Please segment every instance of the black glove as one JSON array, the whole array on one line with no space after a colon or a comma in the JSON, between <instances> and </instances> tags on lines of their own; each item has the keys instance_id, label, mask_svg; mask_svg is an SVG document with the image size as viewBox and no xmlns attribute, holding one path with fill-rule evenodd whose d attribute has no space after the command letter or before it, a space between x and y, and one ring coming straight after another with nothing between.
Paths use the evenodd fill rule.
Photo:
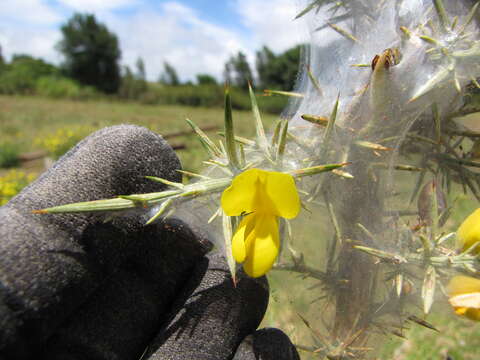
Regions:
<instances>
[{"instance_id":1,"label":"black glove","mask_svg":"<svg viewBox=\"0 0 480 360\"><path fill-rule=\"evenodd\" d=\"M252 335L263 317L268 301L268 286L265 279L252 279L241 274L235 289L223 258L219 254L206 255L211 248L210 237L204 225L205 219L196 220L194 214L179 214L145 227L145 217L134 211L106 222L103 217L91 213L43 215L33 214L32 210L68 203L114 197L123 194L143 193L163 190L163 186L145 179L145 174L178 181L180 164L172 149L156 134L137 126L118 126L99 131L81 142L50 169L0 210L0 359L79 359L138 360L143 353L143 359L252 359L298 359L298 355L287 337L278 330L261 330Z\"/></svg>"}]
</instances>

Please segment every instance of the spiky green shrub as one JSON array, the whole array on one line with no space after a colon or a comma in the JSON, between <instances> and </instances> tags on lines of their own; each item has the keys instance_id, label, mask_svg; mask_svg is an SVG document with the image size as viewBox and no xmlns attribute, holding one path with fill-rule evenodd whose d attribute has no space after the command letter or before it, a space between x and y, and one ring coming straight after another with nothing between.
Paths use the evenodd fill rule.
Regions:
<instances>
[{"instance_id":1,"label":"spiky green shrub","mask_svg":"<svg viewBox=\"0 0 480 360\"><path fill-rule=\"evenodd\" d=\"M201 180L186 184L172 183L163 179L151 178L172 187L161 193L125 196L100 202L72 204L38 211L42 213L119 210L137 207L148 208L149 223L187 203L190 209L212 209L208 223L218 231L218 249L224 252L234 281L237 267L234 261L263 256L250 248L253 242L268 241L268 257L276 246L283 249L270 273L274 306L265 321L267 325L281 326L308 357L340 360L372 357L381 342L378 337L387 335L403 337L410 323L434 329L425 317L448 299L458 314L462 314L461 299L445 286L456 273L479 277L478 249L463 246L466 242L478 245L476 228L452 232L459 224L448 223L452 207L449 195L461 190L480 201L479 132L462 126L455 118L477 112L478 106L471 100L472 88L479 87L480 33L476 18L477 6L466 1L418 0L381 1L371 0L316 0L307 4L297 17L307 19L312 30L312 43L303 80L295 92L270 92L300 99L292 105L290 121L279 121L269 135L265 134L255 96L249 92L257 138L248 140L235 133L230 93L226 96L224 141L213 141L191 122L209 156L205 174L187 174ZM241 180L254 184L252 192L237 196L250 196L245 207L232 212L219 204L220 195L241 174L252 168L293 175L304 211L292 221L274 206L282 191L281 184L275 193L260 178ZM272 222L266 235L254 237L261 224L244 223L252 214L259 219L264 215ZM279 222L282 232L280 245L276 236L272 218ZM478 311L480 294L477 290L472 305L474 316ZM243 244L250 257L242 254Z\"/></svg>"}]
</instances>

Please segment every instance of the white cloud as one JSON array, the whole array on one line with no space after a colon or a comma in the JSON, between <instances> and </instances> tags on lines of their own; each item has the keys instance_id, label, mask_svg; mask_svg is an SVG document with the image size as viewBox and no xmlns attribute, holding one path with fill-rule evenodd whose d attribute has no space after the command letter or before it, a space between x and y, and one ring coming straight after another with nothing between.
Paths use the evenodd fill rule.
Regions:
<instances>
[{"instance_id":1,"label":"white cloud","mask_svg":"<svg viewBox=\"0 0 480 360\"><path fill-rule=\"evenodd\" d=\"M9 59L14 54L26 54L42 58L48 62L59 63L60 59L59 56L54 47L56 43L60 40L60 32L56 30L46 29L39 30L34 28L24 28L20 31L17 29L10 29L6 30L0 28L0 45L2 48L2 54Z\"/></svg>"},{"instance_id":2,"label":"white cloud","mask_svg":"<svg viewBox=\"0 0 480 360\"><path fill-rule=\"evenodd\" d=\"M44 0L0 0L0 45L2 49L2 54L8 59L14 54L29 54L37 57L41 57L50 62L59 62L59 58L53 46L60 40L60 34L57 29L62 19L62 14L58 11L52 5L48 5Z\"/></svg>"},{"instance_id":3,"label":"white cloud","mask_svg":"<svg viewBox=\"0 0 480 360\"><path fill-rule=\"evenodd\" d=\"M217 25L212 24L204 20L192 9L177 2L173 1L150 7L134 7L127 15L116 13L114 8L130 5L143 0L57 0L57 6L41 7L41 0L0 0L0 9L13 12L13 2L18 1L25 5L38 6L50 21L59 21L53 26L39 26L26 17L27 25L13 20L13 14L8 19L8 26L0 22L0 43L4 54L7 58L16 53L26 53L58 64L61 60L60 54L55 50L55 45L61 38L59 25L66 21L71 12L64 13L64 18L59 18L54 10L58 9L58 1L79 10L87 8L95 13L99 21L106 24L109 29L118 36L122 53L121 62L133 68L138 57L142 57L146 63L147 75L150 80L157 80L163 69L164 60L175 67L182 80L194 79L197 73L208 73L221 79L224 65L230 55L241 50L252 56L253 52L245 45L246 43L239 34ZM0 21L4 15L0 12Z\"/></svg>"},{"instance_id":4,"label":"white cloud","mask_svg":"<svg viewBox=\"0 0 480 360\"><path fill-rule=\"evenodd\" d=\"M122 54L122 63L133 67L138 57L142 57L146 63L147 75L150 80L156 80L163 69L163 62L167 61L175 67L182 80L194 79L197 73L208 73L221 79L225 63L231 55L242 50L253 66L255 51L265 43L275 51L282 51L302 41L298 29L299 25L292 20L296 13L295 0L277 0L273 3L262 0L235 0L240 18L253 37L242 32L208 22L199 13L177 1L164 2L140 0L0 0L0 41L4 54L8 57L15 53L26 53L58 64L62 59L54 47L61 37L59 29L61 23L65 23L73 11L86 11L95 13L99 21L106 24L109 29L119 37ZM129 8L128 12L115 10Z\"/></svg>"},{"instance_id":5,"label":"white cloud","mask_svg":"<svg viewBox=\"0 0 480 360\"><path fill-rule=\"evenodd\" d=\"M255 47L256 48L266 45L276 52L283 51L291 47L307 40L307 33L305 25L302 20L293 20L299 11L295 0L277 0L273 1L257 0L236 0L236 8L242 19L243 24L251 30Z\"/></svg>"},{"instance_id":6,"label":"white cloud","mask_svg":"<svg viewBox=\"0 0 480 360\"><path fill-rule=\"evenodd\" d=\"M57 0L62 4L71 8L77 11L84 12L107 11L134 5L139 2L136 0Z\"/></svg>"},{"instance_id":7,"label":"white cloud","mask_svg":"<svg viewBox=\"0 0 480 360\"><path fill-rule=\"evenodd\" d=\"M163 3L158 10L150 9L137 13L127 24L119 18L109 18L108 23L119 36L122 50L122 61L132 66L139 56L143 58L146 64L148 78L155 81L163 70L163 62L166 61L175 67L182 80L193 79L197 73L209 73L221 79L224 65L230 55L242 49L246 52L247 48L239 35L222 27L206 22L193 10L176 2Z\"/></svg>"},{"instance_id":8,"label":"white cloud","mask_svg":"<svg viewBox=\"0 0 480 360\"><path fill-rule=\"evenodd\" d=\"M61 15L51 7L47 5L41 0L0 0L0 18L2 22L11 21L19 21L31 24L51 24L61 20Z\"/></svg>"}]
</instances>

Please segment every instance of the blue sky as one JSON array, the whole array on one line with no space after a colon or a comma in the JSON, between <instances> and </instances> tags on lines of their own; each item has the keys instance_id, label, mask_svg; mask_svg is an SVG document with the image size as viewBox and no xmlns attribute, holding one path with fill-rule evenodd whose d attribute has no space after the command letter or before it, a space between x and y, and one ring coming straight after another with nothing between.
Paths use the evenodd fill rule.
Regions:
<instances>
[{"instance_id":1,"label":"blue sky","mask_svg":"<svg viewBox=\"0 0 480 360\"><path fill-rule=\"evenodd\" d=\"M194 79L196 73L208 73L221 79L223 65L230 55L240 50L245 52L253 64L255 51L265 43L277 53L306 40L304 24L293 19L298 10L298 3L303 0L123 0L0 0L0 43L4 56L8 58L15 53L27 53L57 64L63 60L54 47L61 37L59 27L75 12L85 12L94 13L98 20L106 24L109 29L118 35L122 52L122 64L133 65L138 57L144 58L149 79L156 80L163 68L163 62L167 61L176 67L179 74L184 79Z\"/></svg>"}]
</instances>

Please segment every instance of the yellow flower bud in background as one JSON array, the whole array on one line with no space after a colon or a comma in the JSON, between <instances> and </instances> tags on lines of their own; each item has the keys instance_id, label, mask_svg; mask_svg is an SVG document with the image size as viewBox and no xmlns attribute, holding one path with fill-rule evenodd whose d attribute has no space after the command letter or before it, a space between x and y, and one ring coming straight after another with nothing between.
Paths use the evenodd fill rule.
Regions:
<instances>
[{"instance_id":1,"label":"yellow flower bud in background","mask_svg":"<svg viewBox=\"0 0 480 360\"><path fill-rule=\"evenodd\" d=\"M457 315L464 316L472 320L480 321L480 279L466 276L455 276L450 281L446 289L449 297L449 301Z\"/></svg>"},{"instance_id":2,"label":"yellow flower bud in background","mask_svg":"<svg viewBox=\"0 0 480 360\"><path fill-rule=\"evenodd\" d=\"M457 246L461 251L465 251L480 241L480 208L476 210L466 218L459 228L457 232ZM475 255L480 252L480 246L474 250Z\"/></svg>"},{"instance_id":3,"label":"yellow flower bud in background","mask_svg":"<svg viewBox=\"0 0 480 360\"><path fill-rule=\"evenodd\" d=\"M242 263L245 271L250 277L260 277L270 270L278 255L280 247L278 221L277 217L283 217L289 219L296 217L300 210L300 201L293 177L288 174L257 169L249 169L234 178L231 185L223 193L221 199L222 208L227 216L238 216L245 215L239 225L232 239L232 253L234 258L238 263Z\"/></svg>"}]
</instances>

